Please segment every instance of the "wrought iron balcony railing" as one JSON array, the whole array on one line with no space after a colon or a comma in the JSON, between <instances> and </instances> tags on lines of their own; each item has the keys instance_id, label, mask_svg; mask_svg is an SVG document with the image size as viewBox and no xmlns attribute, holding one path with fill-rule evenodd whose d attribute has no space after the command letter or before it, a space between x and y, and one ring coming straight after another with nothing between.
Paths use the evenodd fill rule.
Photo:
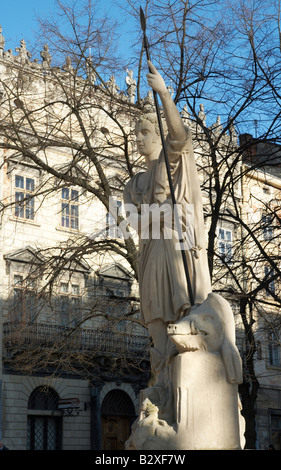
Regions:
<instances>
[{"instance_id":1,"label":"wrought iron balcony railing","mask_svg":"<svg viewBox=\"0 0 281 470\"><path fill-rule=\"evenodd\" d=\"M121 331L109 331L94 329L71 328L50 324L15 322L5 322L3 325L3 344L6 349L37 348L35 347L54 348L54 350L67 348L72 351L77 351L106 354L107 353L138 357L147 359L149 354L150 340L148 336L141 336L129 334Z\"/></svg>"}]
</instances>

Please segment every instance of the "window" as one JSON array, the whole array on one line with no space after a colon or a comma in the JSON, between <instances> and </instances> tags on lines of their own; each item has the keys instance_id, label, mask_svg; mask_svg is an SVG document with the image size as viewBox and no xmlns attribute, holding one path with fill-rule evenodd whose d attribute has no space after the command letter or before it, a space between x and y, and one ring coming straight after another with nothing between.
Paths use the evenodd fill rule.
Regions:
<instances>
[{"instance_id":1,"label":"window","mask_svg":"<svg viewBox=\"0 0 281 470\"><path fill-rule=\"evenodd\" d=\"M61 282L60 287L59 317L59 324L64 327L75 326L80 323L81 315L81 300L80 285L75 283Z\"/></svg>"},{"instance_id":2,"label":"window","mask_svg":"<svg viewBox=\"0 0 281 470\"><path fill-rule=\"evenodd\" d=\"M15 216L27 220L34 220L34 194L35 184L34 179L18 175L15 175Z\"/></svg>"},{"instance_id":3,"label":"window","mask_svg":"<svg viewBox=\"0 0 281 470\"><path fill-rule=\"evenodd\" d=\"M65 228L69 228L75 230L79 230L79 196L78 191L70 188L63 188L61 194L61 227Z\"/></svg>"},{"instance_id":4,"label":"window","mask_svg":"<svg viewBox=\"0 0 281 470\"><path fill-rule=\"evenodd\" d=\"M264 186L263 189L263 193L269 195L271 192L269 187Z\"/></svg>"},{"instance_id":5,"label":"window","mask_svg":"<svg viewBox=\"0 0 281 470\"><path fill-rule=\"evenodd\" d=\"M62 446L62 418L59 411L57 411L58 397L55 391L48 387L39 387L34 390L30 396L28 404L27 433L27 450L61 450Z\"/></svg>"},{"instance_id":6,"label":"window","mask_svg":"<svg viewBox=\"0 0 281 470\"><path fill-rule=\"evenodd\" d=\"M273 276L274 272L272 268L268 266L266 266L264 267L265 281L267 281ZM273 280L271 281L270 281L266 290L267 295L270 295L270 293L275 294L275 281Z\"/></svg>"},{"instance_id":7,"label":"window","mask_svg":"<svg viewBox=\"0 0 281 470\"><path fill-rule=\"evenodd\" d=\"M122 202L118 200L114 202L115 206L115 207L112 208L115 209L115 218L109 211L106 215L106 236L113 238L120 238L117 224L117 220L115 219L119 214L119 212L121 208Z\"/></svg>"},{"instance_id":8,"label":"window","mask_svg":"<svg viewBox=\"0 0 281 470\"><path fill-rule=\"evenodd\" d=\"M219 229L218 242L218 250L220 258L227 263L231 262L232 258L232 232L229 230L222 228Z\"/></svg>"},{"instance_id":9,"label":"window","mask_svg":"<svg viewBox=\"0 0 281 470\"><path fill-rule=\"evenodd\" d=\"M37 308L37 303L35 289L35 283L34 279L25 278L21 275L14 275L14 281L12 301L12 317L13 321L32 321L36 318Z\"/></svg>"},{"instance_id":10,"label":"window","mask_svg":"<svg viewBox=\"0 0 281 470\"><path fill-rule=\"evenodd\" d=\"M270 443L274 446L275 450L281 450L281 411L279 410L269 410L270 427L270 431L271 437Z\"/></svg>"},{"instance_id":11,"label":"window","mask_svg":"<svg viewBox=\"0 0 281 470\"><path fill-rule=\"evenodd\" d=\"M262 225L263 235L263 239L269 241L273 239L273 218L271 215L263 214L262 217Z\"/></svg>"},{"instance_id":12,"label":"window","mask_svg":"<svg viewBox=\"0 0 281 470\"><path fill-rule=\"evenodd\" d=\"M268 342L268 354L269 364L272 366L280 366L280 345L279 340L275 333L271 332L269 335Z\"/></svg>"}]
</instances>

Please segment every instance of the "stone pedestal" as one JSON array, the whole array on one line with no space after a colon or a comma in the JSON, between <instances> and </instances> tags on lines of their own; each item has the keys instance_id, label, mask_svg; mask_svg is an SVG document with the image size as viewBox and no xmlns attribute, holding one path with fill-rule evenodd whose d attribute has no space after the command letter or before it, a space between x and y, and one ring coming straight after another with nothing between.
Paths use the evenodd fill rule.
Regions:
<instances>
[{"instance_id":1,"label":"stone pedestal","mask_svg":"<svg viewBox=\"0 0 281 470\"><path fill-rule=\"evenodd\" d=\"M241 415L238 387L242 380L242 368L241 359L235 343L235 328L233 314L228 302L219 295L211 293L205 302L193 308L179 322L168 325L168 335L176 347L178 353L167 358L165 372L162 382L142 392L140 415L133 428L131 437L127 444L127 449L147 450L241 450L244 446L244 419Z\"/></svg>"},{"instance_id":2,"label":"stone pedestal","mask_svg":"<svg viewBox=\"0 0 281 470\"><path fill-rule=\"evenodd\" d=\"M174 358L174 391L175 413L177 417L175 445L177 449L192 450L236 450L241 449L240 436L240 413L238 401L238 392L236 384L230 384L226 379L225 368L220 354L197 351L193 353L183 353Z\"/></svg>"}]
</instances>

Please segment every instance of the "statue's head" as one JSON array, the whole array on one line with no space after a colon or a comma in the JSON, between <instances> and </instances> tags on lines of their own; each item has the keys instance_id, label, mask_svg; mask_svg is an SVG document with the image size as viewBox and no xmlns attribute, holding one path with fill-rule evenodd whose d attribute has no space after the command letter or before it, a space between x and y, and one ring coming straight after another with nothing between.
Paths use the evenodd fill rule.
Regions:
<instances>
[{"instance_id":1,"label":"statue's head","mask_svg":"<svg viewBox=\"0 0 281 470\"><path fill-rule=\"evenodd\" d=\"M137 142L137 147L140 154L150 159L158 158L161 147L161 140L159 127L156 113L147 113L140 117L136 124L135 130ZM166 124L162 119L164 134L166 134Z\"/></svg>"},{"instance_id":2,"label":"statue's head","mask_svg":"<svg viewBox=\"0 0 281 470\"><path fill-rule=\"evenodd\" d=\"M145 113L141 115L136 124L136 132L138 127L143 121L149 121L149 122L154 128L155 133L160 137L160 132L159 127L157 114L152 112L150 113ZM162 124L164 132L164 134L165 136L167 132L167 128L165 120L162 117Z\"/></svg>"}]
</instances>

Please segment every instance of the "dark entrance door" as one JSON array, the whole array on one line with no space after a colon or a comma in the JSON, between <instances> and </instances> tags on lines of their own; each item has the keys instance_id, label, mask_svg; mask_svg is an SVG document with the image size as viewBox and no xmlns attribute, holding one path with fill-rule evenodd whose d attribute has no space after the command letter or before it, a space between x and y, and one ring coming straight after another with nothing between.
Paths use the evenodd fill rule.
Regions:
<instances>
[{"instance_id":1,"label":"dark entrance door","mask_svg":"<svg viewBox=\"0 0 281 470\"><path fill-rule=\"evenodd\" d=\"M121 450L125 449L125 441L129 438L130 432L130 421L127 417L106 416L102 418L102 450Z\"/></svg>"},{"instance_id":2,"label":"dark entrance door","mask_svg":"<svg viewBox=\"0 0 281 470\"><path fill-rule=\"evenodd\" d=\"M135 418L135 413L134 406L129 396L124 391L118 390L111 390L105 397L102 403L101 410L102 436L102 450L121 450L125 449L125 441L129 438L131 430L131 426Z\"/></svg>"}]
</instances>

